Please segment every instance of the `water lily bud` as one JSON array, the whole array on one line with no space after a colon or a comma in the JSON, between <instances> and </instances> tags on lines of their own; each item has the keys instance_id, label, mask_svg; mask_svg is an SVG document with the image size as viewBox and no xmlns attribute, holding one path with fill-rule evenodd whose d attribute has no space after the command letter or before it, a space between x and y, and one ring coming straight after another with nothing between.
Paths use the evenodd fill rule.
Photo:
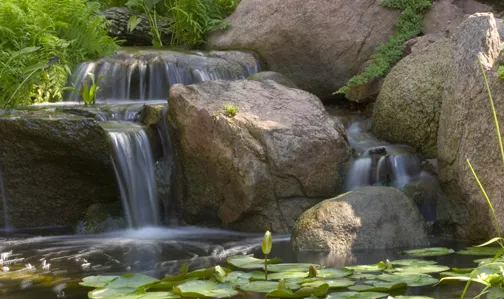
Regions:
<instances>
[{"instance_id":1,"label":"water lily bud","mask_svg":"<svg viewBox=\"0 0 504 299\"><path fill-rule=\"evenodd\" d=\"M271 252L272 248L272 236L270 232L268 231L267 231L264 236L264 238L262 242L262 250L263 254L267 255Z\"/></svg>"}]
</instances>

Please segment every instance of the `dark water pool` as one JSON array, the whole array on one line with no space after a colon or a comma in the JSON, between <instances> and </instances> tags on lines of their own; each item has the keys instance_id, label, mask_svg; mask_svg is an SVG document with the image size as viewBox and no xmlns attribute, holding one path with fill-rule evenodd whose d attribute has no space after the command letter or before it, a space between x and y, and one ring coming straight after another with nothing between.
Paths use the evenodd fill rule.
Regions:
<instances>
[{"instance_id":1,"label":"dark water pool","mask_svg":"<svg viewBox=\"0 0 504 299\"><path fill-rule=\"evenodd\" d=\"M183 228L147 228L139 230L132 230L102 235L70 235L37 237L23 235L0 237L0 299L50 299L59 298L86 299L89 288L79 286L78 282L85 276L105 274L122 274L130 272L141 272L153 276L162 277L167 274L176 273L182 264L187 263L191 269L209 267L219 263L224 263L227 256L238 254L256 254L260 257L260 243L263 235L238 233L211 229L185 227ZM382 260L403 258L399 250L362 252L345 257L332 254L309 252L296 253L291 250L289 236L276 236L271 256L281 257L284 262L295 262L316 263L331 267L340 267L348 265L377 263ZM433 287L411 288L407 290L407 295L422 295L437 298L459 298L463 284L443 284ZM435 258L441 265L462 267L474 267L473 257L453 255ZM433 246L443 245L457 249L463 247L463 244L454 244L432 239ZM247 298L262 298L262 296L251 295ZM471 293L476 294L478 290L474 289Z\"/></svg>"}]
</instances>

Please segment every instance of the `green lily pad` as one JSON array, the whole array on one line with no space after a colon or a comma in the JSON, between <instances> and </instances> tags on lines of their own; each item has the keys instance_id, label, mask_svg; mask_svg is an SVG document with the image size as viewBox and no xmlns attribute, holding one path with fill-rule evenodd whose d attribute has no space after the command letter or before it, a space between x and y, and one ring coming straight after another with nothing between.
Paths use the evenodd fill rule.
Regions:
<instances>
[{"instance_id":1,"label":"green lily pad","mask_svg":"<svg viewBox=\"0 0 504 299\"><path fill-rule=\"evenodd\" d=\"M386 292L394 290L399 289L407 288L407 284L403 282L377 282L372 285L359 285L351 286L347 289L354 291L363 292Z\"/></svg>"},{"instance_id":2,"label":"green lily pad","mask_svg":"<svg viewBox=\"0 0 504 299\"><path fill-rule=\"evenodd\" d=\"M308 272L310 267L310 266L314 266L315 268L320 269L320 265L313 264L293 263L285 263L281 264L278 264L268 265L268 271L271 272Z\"/></svg>"},{"instance_id":3,"label":"green lily pad","mask_svg":"<svg viewBox=\"0 0 504 299\"><path fill-rule=\"evenodd\" d=\"M85 277L82 282L79 283L80 285L88 287L100 288L104 288L108 283L117 278L119 277L117 276L88 276L90 277Z\"/></svg>"},{"instance_id":4,"label":"green lily pad","mask_svg":"<svg viewBox=\"0 0 504 299\"><path fill-rule=\"evenodd\" d=\"M251 270L254 269L263 269L264 267L264 259L258 259L251 256L241 255L237 255L239 256L234 256L227 258L227 263L233 266L238 268ZM271 264L276 264L281 262L281 259L277 258L273 258L275 259L268 259L268 265Z\"/></svg>"},{"instance_id":5,"label":"green lily pad","mask_svg":"<svg viewBox=\"0 0 504 299\"><path fill-rule=\"evenodd\" d=\"M208 298L218 298L231 297L236 295L239 293L233 289L232 285L228 283L221 284L210 281L198 280L193 281L189 281L175 287L174 287L173 291L183 297L192 298L199 298L203 297Z\"/></svg>"},{"instance_id":6,"label":"green lily pad","mask_svg":"<svg viewBox=\"0 0 504 299\"><path fill-rule=\"evenodd\" d=\"M143 287L146 288L150 290L152 289L159 290L172 290L173 288L174 287L189 281L195 280L197 279L184 279L186 280L174 281L163 281L146 286Z\"/></svg>"},{"instance_id":7,"label":"green lily pad","mask_svg":"<svg viewBox=\"0 0 504 299\"><path fill-rule=\"evenodd\" d=\"M347 278L356 280L375 279L377 275L368 273L355 273L350 276L347 277Z\"/></svg>"},{"instance_id":8,"label":"green lily pad","mask_svg":"<svg viewBox=\"0 0 504 299\"><path fill-rule=\"evenodd\" d=\"M376 299L381 298L388 297L388 293L374 292L360 292L362 293L356 292L339 292L335 293L332 293L327 296L326 299Z\"/></svg>"},{"instance_id":9,"label":"green lily pad","mask_svg":"<svg viewBox=\"0 0 504 299\"><path fill-rule=\"evenodd\" d=\"M390 262L394 265L405 266L414 266L433 265L438 263L435 261L430 261L418 259L400 259L402 260L397 260Z\"/></svg>"},{"instance_id":10,"label":"green lily pad","mask_svg":"<svg viewBox=\"0 0 504 299\"><path fill-rule=\"evenodd\" d=\"M424 265L422 266L411 266L402 268L398 268L394 269L398 272L407 273L435 273L442 272L446 271L450 269L450 267L439 265Z\"/></svg>"},{"instance_id":11,"label":"green lily pad","mask_svg":"<svg viewBox=\"0 0 504 299\"><path fill-rule=\"evenodd\" d=\"M356 281L353 281L345 279L340 279L336 280L321 280L303 283L302 286L305 287L318 287L324 284L328 284L329 288L330 289L334 289L343 288L354 285Z\"/></svg>"},{"instance_id":12,"label":"green lily pad","mask_svg":"<svg viewBox=\"0 0 504 299\"><path fill-rule=\"evenodd\" d=\"M295 292L288 289L280 289L270 292L266 295L267 297L282 298L294 298L292 299L303 298L313 296L319 297L323 297L327 295L329 288L329 284L323 284L317 287L303 287Z\"/></svg>"},{"instance_id":13,"label":"green lily pad","mask_svg":"<svg viewBox=\"0 0 504 299\"><path fill-rule=\"evenodd\" d=\"M102 299L111 298L122 297L135 292L138 289L134 288L98 288L88 293L88 297L91 299Z\"/></svg>"},{"instance_id":14,"label":"green lily pad","mask_svg":"<svg viewBox=\"0 0 504 299\"><path fill-rule=\"evenodd\" d=\"M107 289L113 289L130 288L137 289L143 286L158 282L160 281L158 279L142 274L134 273L132 274L126 274L116 278L107 284Z\"/></svg>"},{"instance_id":15,"label":"green lily pad","mask_svg":"<svg viewBox=\"0 0 504 299\"><path fill-rule=\"evenodd\" d=\"M421 296L397 296L393 298L397 299L434 299L433 297Z\"/></svg>"},{"instance_id":16,"label":"green lily pad","mask_svg":"<svg viewBox=\"0 0 504 299\"><path fill-rule=\"evenodd\" d=\"M172 292L146 292L146 293L136 298L139 299L176 299L181 297L179 295Z\"/></svg>"},{"instance_id":17,"label":"green lily pad","mask_svg":"<svg viewBox=\"0 0 504 299\"><path fill-rule=\"evenodd\" d=\"M239 284L248 283L250 279L255 280L253 279L260 280L264 280L265 274L264 276L264 272L255 271L251 272L233 271L224 276L223 278L223 282L227 282L235 284Z\"/></svg>"},{"instance_id":18,"label":"green lily pad","mask_svg":"<svg viewBox=\"0 0 504 299\"><path fill-rule=\"evenodd\" d=\"M268 280L277 280L284 279L303 278L307 278L308 276L308 272L277 272L279 273L274 273L268 274ZM255 279L250 279L253 280Z\"/></svg>"},{"instance_id":19,"label":"green lily pad","mask_svg":"<svg viewBox=\"0 0 504 299\"><path fill-rule=\"evenodd\" d=\"M376 272L384 270L386 267L386 263L382 261L376 264L367 265L363 265L351 266L345 267L346 269L351 270L357 272Z\"/></svg>"},{"instance_id":20,"label":"green lily pad","mask_svg":"<svg viewBox=\"0 0 504 299\"><path fill-rule=\"evenodd\" d=\"M240 289L244 291L260 293L268 293L278 289L279 283L275 281L253 281L246 284L242 285L239 286Z\"/></svg>"},{"instance_id":21,"label":"green lily pad","mask_svg":"<svg viewBox=\"0 0 504 299\"><path fill-rule=\"evenodd\" d=\"M469 277L472 275L469 273L459 273L451 271L440 272L439 274L441 278L448 277Z\"/></svg>"},{"instance_id":22,"label":"green lily pad","mask_svg":"<svg viewBox=\"0 0 504 299\"><path fill-rule=\"evenodd\" d=\"M426 257L431 256L439 256L448 255L453 253L456 252L452 249L441 247L434 247L430 248L427 248L411 250L403 251L404 254L421 257L420 256Z\"/></svg>"},{"instance_id":23,"label":"green lily pad","mask_svg":"<svg viewBox=\"0 0 504 299\"><path fill-rule=\"evenodd\" d=\"M317 277L328 278L337 278L346 277L352 274L354 272L350 270L343 268L325 268L327 269L322 269L318 271Z\"/></svg>"},{"instance_id":24,"label":"green lily pad","mask_svg":"<svg viewBox=\"0 0 504 299\"><path fill-rule=\"evenodd\" d=\"M484 256L494 256L502 249L499 247L469 247L465 249L460 251L457 251L457 254L467 255Z\"/></svg>"},{"instance_id":25,"label":"green lily pad","mask_svg":"<svg viewBox=\"0 0 504 299\"><path fill-rule=\"evenodd\" d=\"M185 277L188 272L188 266L187 264L183 264L180 269L178 275L171 276L167 276L160 280L163 281L179 281L184 280Z\"/></svg>"},{"instance_id":26,"label":"green lily pad","mask_svg":"<svg viewBox=\"0 0 504 299\"><path fill-rule=\"evenodd\" d=\"M410 286L415 287L431 285L436 284L439 280L427 274L402 273L396 273L392 274L382 274L375 277L380 280L397 283L402 282L406 283Z\"/></svg>"}]
</instances>

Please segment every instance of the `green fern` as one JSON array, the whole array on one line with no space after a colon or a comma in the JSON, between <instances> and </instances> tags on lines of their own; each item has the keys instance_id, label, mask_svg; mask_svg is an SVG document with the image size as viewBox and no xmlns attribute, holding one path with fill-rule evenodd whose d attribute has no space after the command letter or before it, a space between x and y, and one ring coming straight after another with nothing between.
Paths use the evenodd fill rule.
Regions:
<instances>
[{"instance_id":1,"label":"green fern","mask_svg":"<svg viewBox=\"0 0 504 299\"><path fill-rule=\"evenodd\" d=\"M92 59L106 55L113 54L117 48L115 41L107 35L105 18L98 15L100 3L83 0L1 0L0 5L0 107L30 104L42 101L57 101L62 99L61 89L65 86L67 75L74 66L84 60Z\"/></svg>"},{"instance_id":2,"label":"green fern","mask_svg":"<svg viewBox=\"0 0 504 299\"><path fill-rule=\"evenodd\" d=\"M381 46L375 54L371 57L372 63L361 73L351 78L344 87L340 88L336 93L343 94L347 92L349 88L365 84L377 78L385 76L390 70L393 65L402 58L405 42L421 33L423 28L423 17L425 13L431 6L433 0L384 0L381 5L388 8L400 9L402 12L401 16L396 23L396 33L390 37L387 43Z\"/></svg>"}]
</instances>

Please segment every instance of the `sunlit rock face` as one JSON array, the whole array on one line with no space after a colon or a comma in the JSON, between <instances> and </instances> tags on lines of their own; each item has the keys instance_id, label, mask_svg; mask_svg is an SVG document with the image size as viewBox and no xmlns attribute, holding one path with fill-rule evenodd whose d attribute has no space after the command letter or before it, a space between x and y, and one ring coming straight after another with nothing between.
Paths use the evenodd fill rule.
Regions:
<instances>
[{"instance_id":1,"label":"sunlit rock face","mask_svg":"<svg viewBox=\"0 0 504 299\"><path fill-rule=\"evenodd\" d=\"M414 202L399 190L389 187L365 187L322 202L313 207L301 215L294 228L292 236L292 246L297 250L329 251L344 255L350 254L355 250L394 248L411 248L429 245L423 219L420 214Z\"/></svg>"},{"instance_id":2,"label":"sunlit rock face","mask_svg":"<svg viewBox=\"0 0 504 299\"><path fill-rule=\"evenodd\" d=\"M184 217L189 223L215 225L247 231L263 231L268 229L276 231L288 231L297 215L321 199L336 195L343 187L349 150L343 126L331 118L318 98L311 94L297 89L289 88L271 81L263 82L245 80L226 82L222 81L206 82L188 86L176 85L170 91L170 103L169 120L173 127L173 137L178 163L178 189ZM224 106L231 103L239 109L234 117L226 116Z\"/></svg>"}]
</instances>

